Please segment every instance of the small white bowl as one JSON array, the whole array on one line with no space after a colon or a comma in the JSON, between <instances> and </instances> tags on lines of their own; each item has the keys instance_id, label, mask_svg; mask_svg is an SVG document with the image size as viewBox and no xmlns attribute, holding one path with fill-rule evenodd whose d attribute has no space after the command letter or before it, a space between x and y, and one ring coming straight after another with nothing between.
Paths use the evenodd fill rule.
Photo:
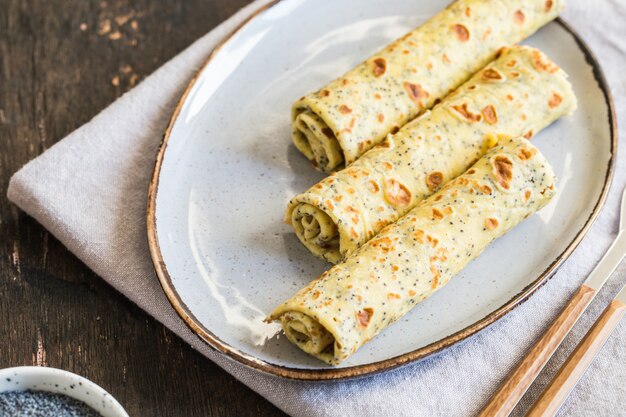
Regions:
<instances>
[{"instance_id":1,"label":"small white bowl","mask_svg":"<svg viewBox=\"0 0 626 417\"><path fill-rule=\"evenodd\" d=\"M0 369L0 393L14 391L24 391L29 390L63 394L80 401L97 411L104 417L129 417L121 405L107 392L99 386L85 378L70 372L54 368L30 366Z\"/></svg>"}]
</instances>

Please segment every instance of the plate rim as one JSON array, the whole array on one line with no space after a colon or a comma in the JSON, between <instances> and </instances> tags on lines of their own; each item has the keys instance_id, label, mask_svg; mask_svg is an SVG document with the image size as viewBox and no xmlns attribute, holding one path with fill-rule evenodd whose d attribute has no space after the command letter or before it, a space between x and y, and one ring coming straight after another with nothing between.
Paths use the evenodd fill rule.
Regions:
<instances>
[{"instance_id":1,"label":"plate rim","mask_svg":"<svg viewBox=\"0 0 626 417\"><path fill-rule=\"evenodd\" d=\"M272 0L251 13L244 21L222 39L218 43L185 88L172 113L158 149L148 190L147 213L147 237L151 258L155 271L163 290L172 306L188 327L204 342L215 351L248 367L276 376L295 380L322 381L357 378L367 376L396 368L431 356L470 337L494 323L532 296L557 270L566 259L573 253L592 226L604 205L614 176L618 143L617 122L612 94L598 60L587 44L573 28L560 17L553 20L573 37L593 71L593 75L603 93L608 109L608 116L610 140L610 155L602 190L591 213L574 238L546 269L532 282L498 308L470 325L437 341L400 355L380 361L342 368L313 369L292 367L271 363L244 352L228 344L200 323L183 301L175 288L168 271L160 248L156 224L156 202L160 176L163 160L171 133L182 108L201 73L205 70L224 45L258 16L274 6L289 0Z\"/></svg>"}]
</instances>

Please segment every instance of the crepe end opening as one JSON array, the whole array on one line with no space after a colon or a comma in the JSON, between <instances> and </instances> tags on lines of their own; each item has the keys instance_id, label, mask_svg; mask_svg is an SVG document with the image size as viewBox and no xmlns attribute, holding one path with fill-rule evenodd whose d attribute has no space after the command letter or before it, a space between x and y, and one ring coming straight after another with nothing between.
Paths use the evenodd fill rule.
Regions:
<instances>
[{"instance_id":1,"label":"crepe end opening","mask_svg":"<svg viewBox=\"0 0 626 417\"><path fill-rule=\"evenodd\" d=\"M291 211L291 223L298 238L313 254L332 263L336 263L340 261L342 257L340 251L340 237L338 227L329 215L322 210L308 203L300 203Z\"/></svg>"},{"instance_id":2,"label":"crepe end opening","mask_svg":"<svg viewBox=\"0 0 626 417\"><path fill-rule=\"evenodd\" d=\"M292 124L292 138L296 148L308 158L316 168L324 172L330 172L344 163L344 155L339 143L334 132L322 118L309 109L300 109L297 113Z\"/></svg>"},{"instance_id":3,"label":"crepe end opening","mask_svg":"<svg viewBox=\"0 0 626 417\"><path fill-rule=\"evenodd\" d=\"M335 346L336 344L334 336L323 326L318 321L303 313L294 311L290 311L283 314L279 318L284 332L288 339L302 350L307 353L331 365L336 365L338 361L335 354Z\"/></svg>"}]
</instances>

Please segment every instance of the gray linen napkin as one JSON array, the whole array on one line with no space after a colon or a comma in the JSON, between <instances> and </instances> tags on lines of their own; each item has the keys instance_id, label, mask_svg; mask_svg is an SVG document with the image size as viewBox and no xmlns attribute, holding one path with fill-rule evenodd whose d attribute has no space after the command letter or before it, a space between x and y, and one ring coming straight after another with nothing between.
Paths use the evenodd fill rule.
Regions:
<instances>
[{"instance_id":1,"label":"gray linen napkin","mask_svg":"<svg viewBox=\"0 0 626 417\"><path fill-rule=\"evenodd\" d=\"M286 412L295 416L450 416L473 415L482 407L497 386L551 321L607 248L617 229L618 197L626 182L623 153L618 165L614 184L605 209L585 240L555 276L528 301L497 323L465 342L449 349L437 356L373 377L352 381L325 383L309 383L283 380L251 370L212 351L191 333L169 304L154 274L146 242L146 197L155 153L174 105L186 84L218 41L267 0L257 0L192 45L87 123L25 166L12 177L8 192L9 198L48 229L86 264L110 284L209 358ZM623 0L596 2L571 0L564 16L583 36L598 55L612 87L620 124L625 124L626 84L621 73L626 62L625 30L626 4ZM626 411L626 320L618 328L561 411L561 415L615 415ZM616 273L516 410L515 415L521 415L582 336L626 278L626 267L624 263Z\"/></svg>"}]
</instances>

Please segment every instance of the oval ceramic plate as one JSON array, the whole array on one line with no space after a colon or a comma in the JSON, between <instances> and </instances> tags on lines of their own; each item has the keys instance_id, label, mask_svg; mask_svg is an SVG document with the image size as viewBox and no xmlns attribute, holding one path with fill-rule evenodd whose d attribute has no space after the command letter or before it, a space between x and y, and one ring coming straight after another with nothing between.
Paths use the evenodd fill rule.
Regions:
<instances>
[{"instance_id":1,"label":"oval ceramic plate","mask_svg":"<svg viewBox=\"0 0 626 417\"><path fill-rule=\"evenodd\" d=\"M611 180L616 144L611 100L598 64L576 34L562 20L551 23L526 42L543 50L569 73L580 105L575 114L550 126L533 139L552 164L560 180L560 192L551 204L496 242L441 290L373 339L339 367L332 368L298 350L281 335L279 326L262 322L268 312L330 266L309 254L282 220L287 201L322 178L290 142L290 106L295 99L327 83L446 6L448 0L421 2L402 0L369 1L351 0L324 2L313 0L282 0L264 8L220 45L188 88L173 115L157 159L149 200L148 237L157 274L169 299L187 324L208 344L236 360L263 371L290 378L318 380L359 376L391 368L424 357L470 336L504 315L534 292L575 248L601 208Z\"/></svg>"}]
</instances>

